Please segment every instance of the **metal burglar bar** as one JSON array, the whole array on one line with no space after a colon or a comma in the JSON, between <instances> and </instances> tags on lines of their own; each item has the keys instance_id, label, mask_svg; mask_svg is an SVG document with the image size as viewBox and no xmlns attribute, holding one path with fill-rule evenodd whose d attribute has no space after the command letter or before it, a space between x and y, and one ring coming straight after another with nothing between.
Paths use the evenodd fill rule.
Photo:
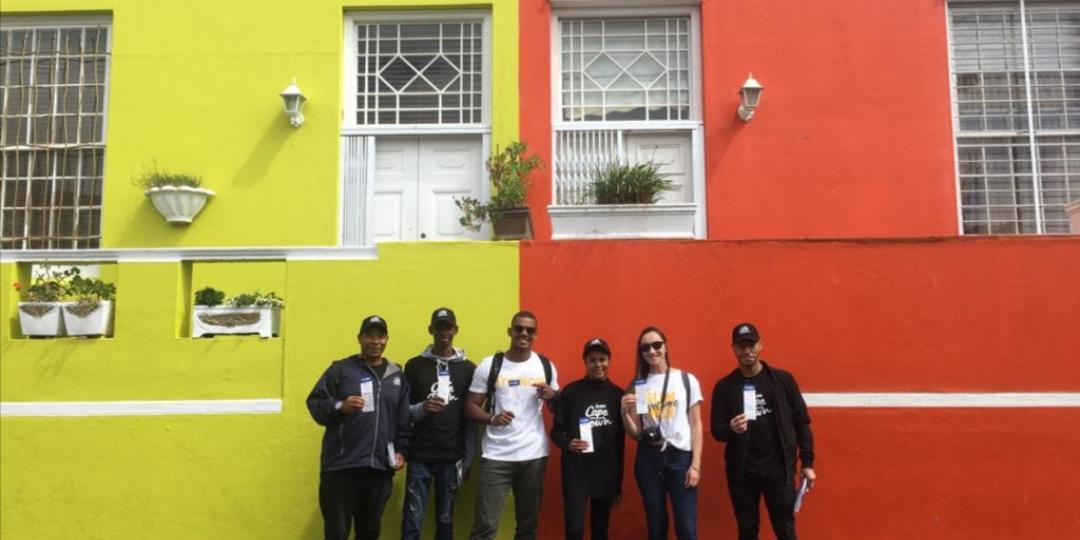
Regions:
<instances>
[{"instance_id":1,"label":"metal burglar bar","mask_svg":"<svg viewBox=\"0 0 1080 540\"><path fill-rule=\"evenodd\" d=\"M1080 199L1080 6L1067 2L1021 2L972 6L954 3L949 9L961 215L964 234L1068 233L1070 228L1063 205Z\"/></svg>"},{"instance_id":2,"label":"metal burglar bar","mask_svg":"<svg viewBox=\"0 0 1080 540\"><path fill-rule=\"evenodd\" d=\"M2 157L0 191L0 249L62 249L99 247L104 148L104 113L108 56L108 26L6 27L0 28L0 101L2 116L0 123L0 153Z\"/></svg>"},{"instance_id":3,"label":"metal burglar bar","mask_svg":"<svg viewBox=\"0 0 1080 540\"><path fill-rule=\"evenodd\" d=\"M483 23L476 21L456 22L383 24L357 24L357 125L463 124L480 124L483 120Z\"/></svg>"}]
</instances>

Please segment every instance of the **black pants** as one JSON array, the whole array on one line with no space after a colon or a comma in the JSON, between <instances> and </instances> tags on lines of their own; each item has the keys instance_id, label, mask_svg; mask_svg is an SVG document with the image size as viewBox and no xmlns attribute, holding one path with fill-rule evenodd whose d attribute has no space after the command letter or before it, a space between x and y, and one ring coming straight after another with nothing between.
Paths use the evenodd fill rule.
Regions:
<instances>
[{"instance_id":1,"label":"black pants","mask_svg":"<svg viewBox=\"0 0 1080 540\"><path fill-rule=\"evenodd\" d=\"M759 510L760 498L764 497L771 524L778 540L796 540L793 511L795 498L794 486L782 476L776 477L763 477L745 473L740 476L728 475L728 488L737 522L739 540L757 540L760 520Z\"/></svg>"},{"instance_id":2,"label":"black pants","mask_svg":"<svg viewBox=\"0 0 1080 540\"><path fill-rule=\"evenodd\" d=\"M591 515L590 520L592 540L608 540L608 527L613 498L589 498L567 495L564 491L565 535L566 540L582 540L584 533L584 525L586 505L587 501L591 501Z\"/></svg>"},{"instance_id":3,"label":"black pants","mask_svg":"<svg viewBox=\"0 0 1080 540\"><path fill-rule=\"evenodd\" d=\"M375 540L379 539L382 514L392 489L392 472L366 468L351 468L339 470L322 472L320 477L319 494L320 507L324 521L324 534L326 540L348 540L351 526L355 525L357 540Z\"/></svg>"}]
</instances>

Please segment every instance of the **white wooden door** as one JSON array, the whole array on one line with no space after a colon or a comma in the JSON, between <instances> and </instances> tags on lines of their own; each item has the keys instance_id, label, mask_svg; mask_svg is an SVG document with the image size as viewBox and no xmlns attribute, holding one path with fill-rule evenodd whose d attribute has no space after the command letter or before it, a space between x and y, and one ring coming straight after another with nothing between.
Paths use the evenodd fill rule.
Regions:
<instances>
[{"instance_id":1,"label":"white wooden door","mask_svg":"<svg viewBox=\"0 0 1080 540\"><path fill-rule=\"evenodd\" d=\"M692 153L692 142L690 133L629 133L626 139L626 149L628 160L632 163L651 161L660 165L660 172L667 174L667 178L673 182L675 190L664 192L661 198L661 202L678 203L693 202Z\"/></svg>"},{"instance_id":2,"label":"white wooden door","mask_svg":"<svg viewBox=\"0 0 1080 540\"><path fill-rule=\"evenodd\" d=\"M460 212L453 199L468 196L479 198L482 178L482 140L478 137L448 136L425 136L421 137L377 137L375 144L375 168L374 181L372 241L450 240L476 238L479 234L463 229L459 223Z\"/></svg>"}]
</instances>

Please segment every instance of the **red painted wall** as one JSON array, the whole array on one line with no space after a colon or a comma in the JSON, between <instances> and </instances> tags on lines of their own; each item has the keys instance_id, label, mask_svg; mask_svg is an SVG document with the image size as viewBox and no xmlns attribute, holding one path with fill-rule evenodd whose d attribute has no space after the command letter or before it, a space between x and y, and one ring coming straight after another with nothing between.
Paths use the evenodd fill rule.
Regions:
<instances>
[{"instance_id":1,"label":"red painted wall","mask_svg":"<svg viewBox=\"0 0 1080 540\"><path fill-rule=\"evenodd\" d=\"M701 17L708 238L717 239L900 237L952 235L958 232L944 1L938 0L864 0L739 2L702 0ZM551 163L550 6L546 0L521 0L521 138ZM748 125L736 118L737 91L750 71L765 87L762 106ZM551 198L549 169L537 178L530 200L538 238L550 238L550 223L545 209Z\"/></svg>"},{"instance_id":2,"label":"red painted wall","mask_svg":"<svg viewBox=\"0 0 1080 540\"><path fill-rule=\"evenodd\" d=\"M716 380L736 366L729 348L730 327L744 318L756 322L763 333L764 358L794 372L804 392L1006 391L1080 391L1080 237L836 241L572 242L522 244L521 253L521 306L539 314L538 348L558 362L563 384L584 374L579 358L581 343L596 334L611 341L614 351L614 379L622 385L632 378L632 346L641 327L655 323L668 333L673 363L698 375L707 396ZM821 482L800 518L800 532L808 538L1066 538L1080 536L1080 507L1074 504L1080 477L1073 463L1080 440L1080 409L812 409ZM699 517L701 538L731 537L734 529L723 471L722 445L707 437ZM632 475L626 481L626 500L616 515L615 538L638 537L645 524ZM556 449L548 475L542 538L558 537L562 521Z\"/></svg>"}]
</instances>

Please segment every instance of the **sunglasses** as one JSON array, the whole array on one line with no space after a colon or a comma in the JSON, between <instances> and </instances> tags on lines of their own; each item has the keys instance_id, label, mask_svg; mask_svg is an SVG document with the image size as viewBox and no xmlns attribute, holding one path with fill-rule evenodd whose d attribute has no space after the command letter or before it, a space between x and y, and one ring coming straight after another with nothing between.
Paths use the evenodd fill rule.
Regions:
<instances>
[{"instance_id":1,"label":"sunglasses","mask_svg":"<svg viewBox=\"0 0 1080 540\"><path fill-rule=\"evenodd\" d=\"M664 341L655 341L650 343L643 343L639 345L639 351L643 353L647 352L651 349L655 351L660 351L664 346Z\"/></svg>"},{"instance_id":2,"label":"sunglasses","mask_svg":"<svg viewBox=\"0 0 1080 540\"><path fill-rule=\"evenodd\" d=\"M520 325L515 325L511 328L515 334L527 333L530 337L531 336L535 335L537 330L535 327L531 327Z\"/></svg>"}]
</instances>

